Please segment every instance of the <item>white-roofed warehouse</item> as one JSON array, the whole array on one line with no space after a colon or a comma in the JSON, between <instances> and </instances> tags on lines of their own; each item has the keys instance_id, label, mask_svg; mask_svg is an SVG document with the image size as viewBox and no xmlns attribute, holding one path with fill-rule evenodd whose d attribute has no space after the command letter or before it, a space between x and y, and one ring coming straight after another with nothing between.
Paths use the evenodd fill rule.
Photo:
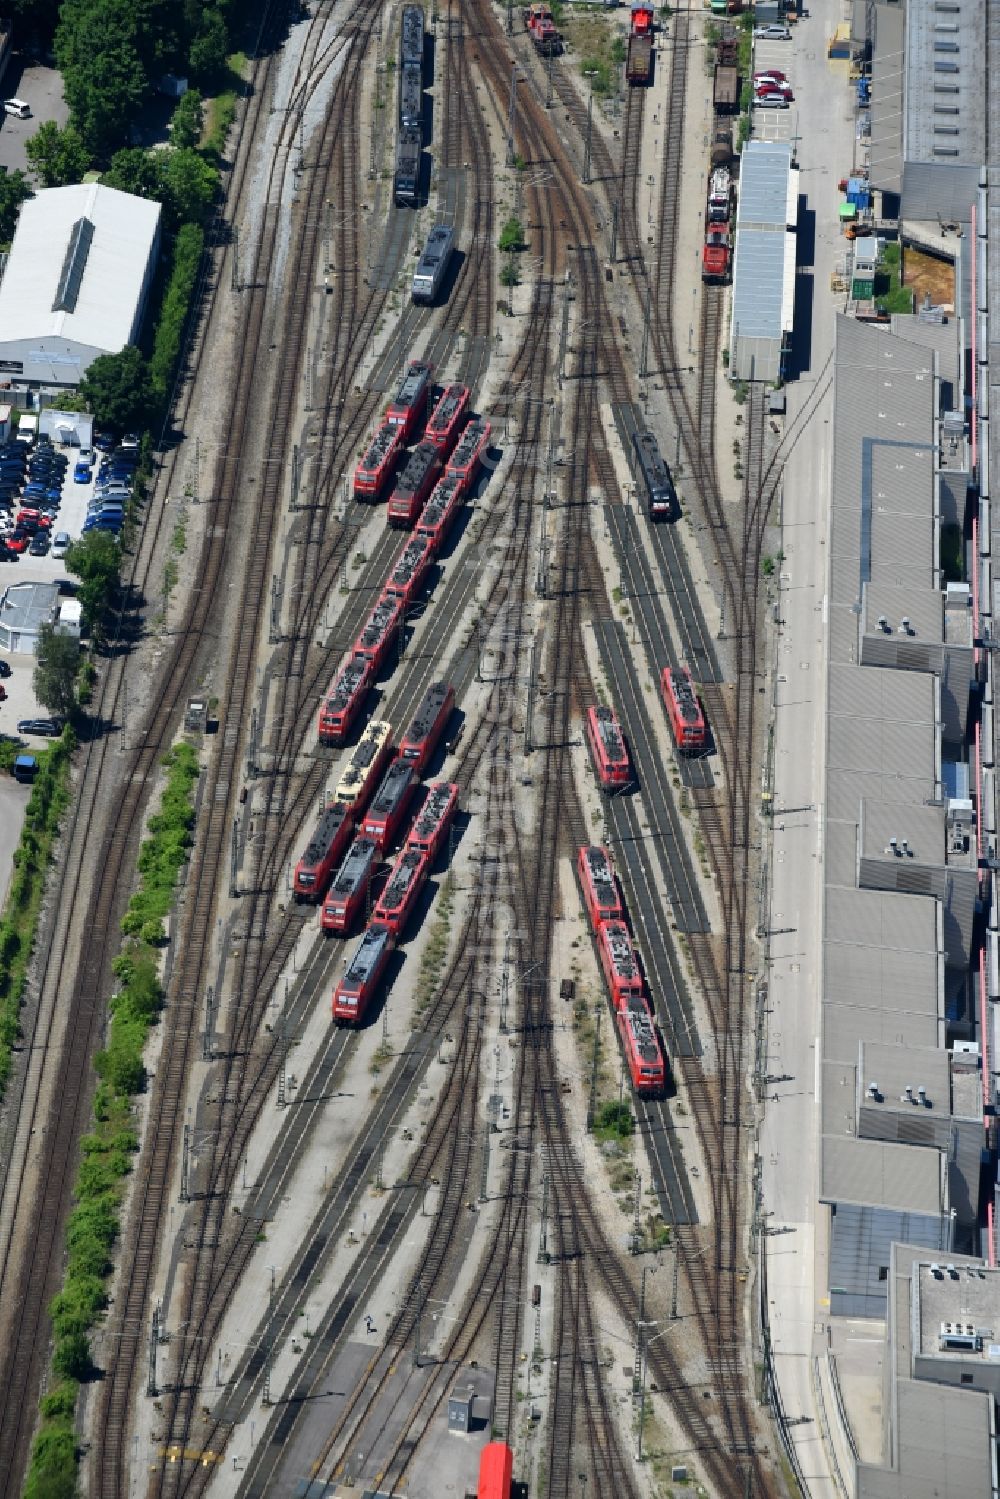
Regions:
<instances>
[{"instance_id":1,"label":"white-roofed warehouse","mask_svg":"<svg viewBox=\"0 0 1000 1499\"><path fill-rule=\"evenodd\" d=\"M730 372L735 379L775 382L783 377L793 327L796 263L796 235L799 175L790 143L753 140L746 144L741 156L733 278Z\"/></svg>"},{"instance_id":2,"label":"white-roofed warehouse","mask_svg":"<svg viewBox=\"0 0 1000 1499\"><path fill-rule=\"evenodd\" d=\"M96 183L43 190L22 206L7 265L0 283L0 375L16 390L76 387L94 359L136 341L158 256L161 205Z\"/></svg>"}]
</instances>

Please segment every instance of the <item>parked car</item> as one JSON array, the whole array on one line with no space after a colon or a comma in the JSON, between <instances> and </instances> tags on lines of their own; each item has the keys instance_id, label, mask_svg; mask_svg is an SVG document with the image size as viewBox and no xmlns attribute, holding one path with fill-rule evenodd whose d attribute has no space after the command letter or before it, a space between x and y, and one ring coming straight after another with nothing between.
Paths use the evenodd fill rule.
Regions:
<instances>
[{"instance_id":1,"label":"parked car","mask_svg":"<svg viewBox=\"0 0 1000 1499\"><path fill-rule=\"evenodd\" d=\"M92 470L89 463L85 461L77 461L74 467L74 482L80 484L85 484L90 482L92 477Z\"/></svg>"},{"instance_id":2,"label":"parked car","mask_svg":"<svg viewBox=\"0 0 1000 1499\"><path fill-rule=\"evenodd\" d=\"M37 532L30 543L28 549L29 555L36 556L44 556L49 552L50 546L48 532L44 529Z\"/></svg>"},{"instance_id":3,"label":"parked car","mask_svg":"<svg viewBox=\"0 0 1000 1499\"><path fill-rule=\"evenodd\" d=\"M770 80L776 83L784 83L788 81L787 77L782 71L775 69L768 69L763 71L755 73L753 77L754 84Z\"/></svg>"},{"instance_id":4,"label":"parked car","mask_svg":"<svg viewBox=\"0 0 1000 1499\"><path fill-rule=\"evenodd\" d=\"M766 107L785 108L789 108L789 100L782 94L772 91L755 95L755 103Z\"/></svg>"},{"instance_id":5,"label":"parked car","mask_svg":"<svg viewBox=\"0 0 1000 1499\"><path fill-rule=\"evenodd\" d=\"M781 24L767 24L753 29L754 38L774 40L790 40L791 36L790 28Z\"/></svg>"},{"instance_id":6,"label":"parked car","mask_svg":"<svg viewBox=\"0 0 1000 1499\"><path fill-rule=\"evenodd\" d=\"M40 737L58 737L62 731L62 721L58 718L35 718L19 720L17 724L17 733L23 735L30 735Z\"/></svg>"},{"instance_id":7,"label":"parked car","mask_svg":"<svg viewBox=\"0 0 1000 1499\"><path fill-rule=\"evenodd\" d=\"M19 527L6 538L6 546L10 549L19 554L25 552L32 538L32 534Z\"/></svg>"},{"instance_id":8,"label":"parked car","mask_svg":"<svg viewBox=\"0 0 1000 1499\"><path fill-rule=\"evenodd\" d=\"M12 668L9 662L2 658L0 658L0 678L9 679L12 674Z\"/></svg>"},{"instance_id":9,"label":"parked car","mask_svg":"<svg viewBox=\"0 0 1000 1499\"><path fill-rule=\"evenodd\" d=\"M755 98L771 100L776 94L789 103L793 100L793 93L789 85L775 85L769 84L755 88Z\"/></svg>"},{"instance_id":10,"label":"parked car","mask_svg":"<svg viewBox=\"0 0 1000 1499\"><path fill-rule=\"evenodd\" d=\"M71 539L69 533L65 531L57 531L53 537L51 551L51 555L54 559L59 560L65 557L71 544Z\"/></svg>"}]
</instances>

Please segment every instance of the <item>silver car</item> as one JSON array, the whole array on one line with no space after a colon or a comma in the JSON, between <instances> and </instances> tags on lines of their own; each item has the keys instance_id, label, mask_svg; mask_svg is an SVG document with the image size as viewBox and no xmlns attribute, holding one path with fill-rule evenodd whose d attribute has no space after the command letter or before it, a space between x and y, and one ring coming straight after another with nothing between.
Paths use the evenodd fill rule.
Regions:
<instances>
[{"instance_id":1,"label":"silver car","mask_svg":"<svg viewBox=\"0 0 1000 1499\"><path fill-rule=\"evenodd\" d=\"M59 531L53 537L50 556L57 560L65 557L71 544L71 538L68 532L64 531Z\"/></svg>"}]
</instances>

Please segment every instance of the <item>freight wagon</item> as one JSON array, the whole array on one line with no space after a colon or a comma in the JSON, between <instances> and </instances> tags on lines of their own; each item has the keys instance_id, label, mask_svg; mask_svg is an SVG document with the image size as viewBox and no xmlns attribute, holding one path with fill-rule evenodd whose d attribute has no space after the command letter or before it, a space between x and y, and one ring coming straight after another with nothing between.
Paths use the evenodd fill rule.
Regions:
<instances>
[{"instance_id":1,"label":"freight wagon","mask_svg":"<svg viewBox=\"0 0 1000 1499\"><path fill-rule=\"evenodd\" d=\"M496 1441L488 1444L483 1448L480 1459L477 1499L510 1499L512 1482L513 1454L509 1446L504 1443Z\"/></svg>"},{"instance_id":2,"label":"freight wagon","mask_svg":"<svg viewBox=\"0 0 1000 1499\"><path fill-rule=\"evenodd\" d=\"M421 130L423 121L423 87L422 66L407 63L401 68L399 80L399 125L404 130Z\"/></svg>"},{"instance_id":3,"label":"freight wagon","mask_svg":"<svg viewBox=\"0 0 1000 1499\"><path fill-rule=\"evenodd\" d=\"M318 902L323 898L336 866L342 858L353 831L353 819L348 808L341 803L335 801L322 812L307 846L294 871L293 888L296 900Z\"/></svg>"},{"instance_id":4,"label":"freight wagon","mask_svg":"<svg viewBox=\"0 0 1000 1499\"><path fill-rule=\"evenodd\" d=\"M583 846L578 851L577 868L586 907L595 937L605 922L624 922L624 910L610 853L601 846Z\"/></svg>"},{"instance_id":5,"label":"freight wagon","mask_svg":"<svg viewBox=\"0 0 1000 1499\"><path fill-rule=\"evenodd\" d=\"M714 71L713 92L713 107L717 114L735 114L739 108L739 76L737 67L726 64L716 64Z\"/></svg>"},{"instance_id":6,"label":"freight wagon","mask_svg":"<svg viewBox=\"0 0 1000 1499\"><path fill-rule=\"evenodd\" d=\"M337 788L336 799L346 804L356 815L363 809L379 780L388 761L392 754L391 727L387 721L373 720L368 726L358 743Z\"/></svg>"},{"instance_id":7,"label":"freight wagon","mask_svg":"<svg viewBox=\"0 0 1000 1499\"><path fill-rule=\"evenodd\" d=\"M420 129L401 129L398 136L394 177L394 198L396 205L404 207L417 207L419 200L422 147L422 133Z\"/></svg>"},{"instance_id":8,"label":"freight wagon","mask_svg":"<svg viewBox=\"0 0 1000 1499\"><path fill-rule=\"evenodd\" d=\"M331 746L343 743L368 694L370 682L370 663L366 657L352 654L339 670L320 708L318 727L318 736L321 744Z\"/></svg>"},{"instance_id":9,"label":"freight wagon","mask_svg":"<svg viewBox=\"0 0 1000 1499\"><path fill-rule=\"evenodd\" d=\"M371 884L379 861L378 847L373 840L362 836L355 839L338 871L324 900L321 915L321 927L324 932L343 935L349 932L360 917L366 917Z\"/></svg>"},{"instance_id":10,"label":"freight wagon","mask_svg":"<svg viewBox=\"0 0 1000 1499\"><path fill-rule=\"evenodd\" d=\"M447 472L459 476L466 491L471 488L488 445L491 430L490 423L481 418L476 418L466 427L458 444L447 466Z\"/></svg>"},{"instance_id":11,"label":"freight wagon","mask_svg":"<svg viewBox=\"0 0 1000 1499\"><path fill-rule=\"evenodd\" d=\"M466 418L470 397L469 387L459 384L450 384L445 389L430 417L425 434L425 440L433 444L445 462L458 440Z\"/></svg>"},{"instance_id":12,"label":"freight wagon","mask_svg":"<svg viewBox=\"0 0 1000 1499\"><path fill-rule=\"evenodd\" d=\"M427 441L423 441L412 451L389 499L387 510L387 518L390 526L400 528L413 528L442 469L441 458L435 446Z\"/></svg>"},{"instance_id":13,"label":"freight wagon","mask_svg":"<svg viewBox=\"0 0 1000 1499\"><path fill-rule=\"evenodd\" d=\"M333 994L332 1009L334 1019L344 1023L359 1023L379 988L394 947L392 934L383 926L368 927L361 940L344 975L337 985Z\"/></svg>"},{"instance_id":14,"label":"freight wagon","mask_svg":"<svg viewBox=\"0 0 1000 1499\"><path fill-rule=\"evenodd\" d=\"M459 788L456 783L433 783L428 789L428 795L407 837L406 847L427 854L429 864L433 864L453 818L457 805Z\"/></svg>"},{"instance_id":15,"label":"freight wagon","mask_svg":"<svg viewBox=\"0 0 1000 1499\"><path fill-rule=\"evenodd\" d=\"M587 738L595 768L602 789L612 791L630 785L632 780L632 769L623 733L617 716L612 708L606 705L593 705L587 708L585 721Z\"/></svg>"},{"instance_id":16,"label":"freight wagon","mask_svg":"<svg viewBox=\"0 0 1000 1499\"><path fill-rule=\"evenodd\" d=\"M376 500L394 471L402 446L402 436L400 427L384 420L373 437L354 474L354 492L357 499Z\"/></svg>"},{"instance_id":17,"label":"freight wagon","mask_svg":"<svg viewBox=\"0 0 1000 1499\"><path fill-rule=\"evenodd\" d=\"M395 937L399 937L404 930L428 875L429 863L427 855L415 849L406 848L401 852L373 911L371 921L373 926L383 926Z\"/></svg>"},{"instance_id":18,"label":"freight wagon","mask_svg":"<svg viewBox=\"0 0 1000 1499\"><path fill-rule=\"evenodd\" d=\"M665 667L661 675L661 690L675 744L682 753L694 753L703 748L707 740L706 724L690 671L685 666L675 668Z\"/></svg>"},{"instance_id":19,"label":"freight wagon","mask_svg":"<svg viewBox=\"0 0 1000 1499\"><path fill-rule=\"evenodd\" d=\"M361 824L361 833L375 843L380 854L384 854L392 845L405 819L417 785L417 776L412 766L397 757L390 764L381 783L375 793Z\"/></svg>"},{"instance_id":20,"label":"freight wagon","mask_svg":"<svg viewBox=\"0 0 1000 1499\"><path fill-rule=\"evenodd\" d=\"M645 996L631 997L618 1012L616 1018L625 1058L633 1085L640 1096L659 1096L664 1092L666 1084L666 1062L655 1028L651 1012Z\"/></svg>"},{"instance_id":21,"label":"freight wagon","mask_svg":"<svg viewBox=\"0 0 1000 1499\"><path fill-rule=\"evenodd\" d=\"M408 64L423 67L425 42L425 21L423 8L419 6L409 5L403 8L401 23L400 46L400 66L404 67Z\"/></svg>"},{"instance_id":22,"label":"freight wagon","mask_svg":"<svg viewBox=\"0 0 1000 1499\"><path fill-rule=\"evenodd\" d=\"M624 922L612 920L602 923L597 932L599 953L614 1008L620 1010L630 995L644 996L644 984L637 954L628 929Z\"/></svg>"},{"instance_id":23,"label":"freight wagon","mask_svg":"<svg viewBox=\"0 0 1000 1499\"><path fill-rule=\"evenodd\" d=\"M434 555L431 540L426 535L418 534L410 538L400 552L388 576L383 592L384 597L399 599L407 609L419 594L425 575Z\"/></svg>"},{"instance_id":24,"label":"freight wagon","mask_svg":"<svg viewBox=\"0 0 1000 1499\"><path fill-rule=\"evenodd\" d=\"M373 678L378 674L397 635L403 616L403 604L400 599L382 596L374 606L354 645L355 653L367 660Z\"/></svg>"},{"instance_id":25,"label":"freight wagon","mask_svg":"<svg viewBox=\"0 0 1000 1499\"><path fill-rule=\"evenodd\" d=\"M417 525L417 534L428 538L435 554L441 551L463 501L466 486L461 475L446 471L430 495Z\"/></svg>"},{"instance_id":26,"label":"freight wagon","mask_svg":"<svg viewBox=\"0 0 1000 1499\"><path fill-rule=\"evenodd\" d=\"M422 774L430 760L452 712L455 699L454 688L449 684L440 680L431 685L401 741L400 748L400 757L412 765L417 775Z\"/></svg>"},{"instance_id":27,"label":"freight wagon","mask_svg":"<svg viewBox=\"0 0 1000 1499\"><path fill-rule=\"evenodd\" d=\"M394 397L386 411L386 422L400 429L400 439L403 444L408 443L417 429L425 419L431 387L433 370L431 365L423 361L416 360L409 363L401 379Z\"/></svg>"},{"instance_id":28,"label":"freight wagon","mask_svg":"<svg viewBox=\"0 0 1000 1499\"><path fill-rule=\"evenodd\" d=\"M436 300L446 275L454 246L454 231L450 226L436 225L431 230L412 279L411 296L414 303L432 305Z\"/></svg>"}]
</instances>

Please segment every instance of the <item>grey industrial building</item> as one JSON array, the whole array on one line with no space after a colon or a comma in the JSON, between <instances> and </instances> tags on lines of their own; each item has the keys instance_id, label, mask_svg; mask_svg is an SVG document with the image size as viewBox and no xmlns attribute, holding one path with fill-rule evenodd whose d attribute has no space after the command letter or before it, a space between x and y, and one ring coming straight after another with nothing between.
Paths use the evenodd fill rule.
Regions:
<instances>
[{"instance_id":1,"label":"grey industrial building","mask_svg":"<svg viewBox=\"0 0 1000 1499\"><path fill-rule=\"evenodd\" d=\"M75 388L94 359L102 354L116 353L137 339L159 252L161 205L96 183L43 190L23 204L0 288L0 381L20 396Z\"/></svg>"},{"instance_id":2,"label":"grey industrial building","mask_svg":"<svg viewBox=\"0 0 1000 1499\"><path fill-rule=\"evenodd\" d=\"M897 319L894 332L840 316L837 334L829 593L822 1019L820 1197L829 1207L829 1295L832 1315L885 1316L891 1244L902 1240L944 1255L975 1244L984 1135L981 1061L971 969L980 883L967 747L971 690L975 679L972 592L967 583L942 587L941 526L964 523L969 477L965 439L947 426L958 391L958 324Z\"/></svg>"},{"instance_id":3,"label":"grey industrial building","mask_svg":"<svg viewBox=\"0 0 1000 1499\"><path fill-rule=\"evenodd\" d=\"M985 38L988 6L979 0L905 0L882 0L869 9L873 20L871 135L871 180L874 187L891 198L885 216L902 218L910 225L968 223L976 197L979 169L986 157L987 73Z\"/></svg>"},{"instance_id":4,"label":"grey industrial building","mask_svg":"<svg viewBox=\"0 0 1000 1499\"><path fill-rule=\"evenodd\" d=\"M737 209L730 340L730 373L734 379L776 382L783 377L792 334L794 309L799 178L790 143L752 140L745 145L740 158L740 186Z\"/></svg>"}]
</instances>

